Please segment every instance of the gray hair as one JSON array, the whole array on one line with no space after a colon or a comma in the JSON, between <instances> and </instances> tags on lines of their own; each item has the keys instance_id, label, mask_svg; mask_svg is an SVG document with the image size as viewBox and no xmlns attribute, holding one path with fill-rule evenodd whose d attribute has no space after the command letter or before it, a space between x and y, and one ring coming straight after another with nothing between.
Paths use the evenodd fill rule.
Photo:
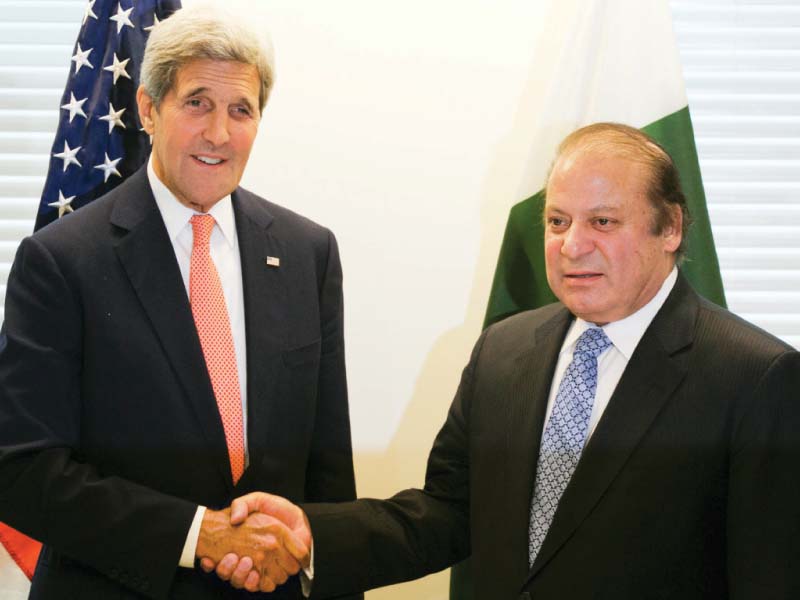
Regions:
<instances>
[{"instance_id":1,"label":"gray hair","mask_svg":"<svg viewBox=\"0 0 800 600\"><path fill-rule=\"evenodd\" d=\"M274 67L271 50L264 47L256 34L239 19L227 13L206 5L181 9L157 25L152 31L145 50L140 77L141 83L157 109L165 95L173 88L179 69L194 60L203 59L238 62L256 67L260 83L259 98L259 109L263 112L274 81Z\"/></svg>"}]
</instances>

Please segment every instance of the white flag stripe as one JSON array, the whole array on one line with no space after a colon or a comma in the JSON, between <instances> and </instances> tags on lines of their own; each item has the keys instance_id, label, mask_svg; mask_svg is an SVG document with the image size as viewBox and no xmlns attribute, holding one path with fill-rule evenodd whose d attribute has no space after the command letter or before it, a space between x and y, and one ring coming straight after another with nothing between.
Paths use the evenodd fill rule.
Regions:
<instances>
[{"instance_id":1,"label":"white flag stripe","mask_svg":"<svg viewBox=\"0 0 800 600\"><path fill-rule=\"evenodd\" d=\"M528 165L517 200L530 196L541 188L557 145L568 133L585 124L600 121L617 121L640 127L656 121L686 106L687 100L668 2L664 0L551 0L546 22L551 24L539 38L531 67L532 83L526 90L526 105L538 119L533 128Z\"/></svg>"}]
</instances>

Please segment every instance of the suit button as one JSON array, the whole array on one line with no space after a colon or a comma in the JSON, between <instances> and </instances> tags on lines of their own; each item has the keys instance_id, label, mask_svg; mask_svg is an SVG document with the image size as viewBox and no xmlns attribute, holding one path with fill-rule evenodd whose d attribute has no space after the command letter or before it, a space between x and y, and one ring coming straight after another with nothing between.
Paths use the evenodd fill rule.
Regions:
<instances>
[{"instance_id":1,"label":"suit button","mask_svg":"<svg viewBox=\"0 0 800 600\"><path fill-rule=\"evenodd\" d=\"M116 568L112 568L109 573L111 577L115 579L119 578L120 573L118 569Z\"/></svg>"}]
</instances>

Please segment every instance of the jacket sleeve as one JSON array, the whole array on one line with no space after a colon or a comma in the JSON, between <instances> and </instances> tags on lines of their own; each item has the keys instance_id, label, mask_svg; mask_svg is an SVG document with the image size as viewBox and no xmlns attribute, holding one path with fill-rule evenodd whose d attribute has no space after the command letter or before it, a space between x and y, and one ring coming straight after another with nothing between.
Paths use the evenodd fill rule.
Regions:
<instances>
[{"instance_id":1,"label":"jacket sleeve","mask_svg":"<svg viewBox=\"0 0 800 600\"><path fill-rule=\"evenodd\" d=\"M308 502L353 500L356 496L352 451L344 347L342 273L337 244L333 234L328 232L327 245L317 258L319 266L318 284L320 313L321 352L313 430L305 484L305 498Z\"/></svg>"},{"instance_id":2,"label":"jacket sleeve","mask_svg":"<svg viewBox=\"0 0 800 600\"><path fill-rule=\"evenodd\" d=\"M800 392L800 352L787 351L776 358L764 374L748 403L748 408L735 428L729 469L728 522L728 573L730 597L735 600L771 600L800 597L800 547L797 536L800 529Z\"/></svg>"},{"instance_id":3,"label":"jacket sleeve","mask_svg":"<svg viewBox=\"0 0 800 600\"><path fill-rule=\"evenodd\" d=\"M79 294L73 289L52 252L34 237L22 242L8 278L5 319L0 335L0 519L55 550L150 598L166 598L196 505L117 477L107 476L86 461L81 452L81 418L92 408L84 405L81 387L83 317Z\"/></svg>"},{"instance_id":4,"label":"jacket sleeve","mask_svg":"<svg viewBox=\"0 0 800 600\"><path fill-rule=\"evenodd\" d=\"M407 489L386 500L363 499L342 504L310 504L303 507L309 518L314 540L315 572L312 598L326 598L414 579L443 569L468 556L470 551L469 504L469 420L475 369L485 335L477 343L470 362L464 370L460 384L445 421L435 440L429 455L424 489Z\"/></svg>"}]
</instances>

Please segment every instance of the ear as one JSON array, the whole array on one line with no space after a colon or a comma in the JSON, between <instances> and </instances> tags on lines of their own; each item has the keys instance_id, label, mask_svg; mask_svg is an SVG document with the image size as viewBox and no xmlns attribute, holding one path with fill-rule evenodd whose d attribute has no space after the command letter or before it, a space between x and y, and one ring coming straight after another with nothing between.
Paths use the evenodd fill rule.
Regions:
<instances>
[{"instance_id":1,"label":"ear","mask_svg":"<svg viewBox=\"0 0 800 600\"><path fill-rule=\"evenodd\" d=\"M154 119L153 119L156 109L152 99L145 90L144 86L140 86L138 89L136 94L138 109L140 120L145 131L152 136L154 132Z\"/></svg>"},{"instance_id":2,"label":"ear","mask_svg":"<svg viewBox=\"0 0 800 600\"><path fill-rule=\"evenodd\" d=\"M664 250L669 253L673 253L677 251L682 241L682 229L683 215L679 206L675 205L670 207L672 215L671 222L662 232L662 236L664 240Z\"/></svg>"}]
</instances>

